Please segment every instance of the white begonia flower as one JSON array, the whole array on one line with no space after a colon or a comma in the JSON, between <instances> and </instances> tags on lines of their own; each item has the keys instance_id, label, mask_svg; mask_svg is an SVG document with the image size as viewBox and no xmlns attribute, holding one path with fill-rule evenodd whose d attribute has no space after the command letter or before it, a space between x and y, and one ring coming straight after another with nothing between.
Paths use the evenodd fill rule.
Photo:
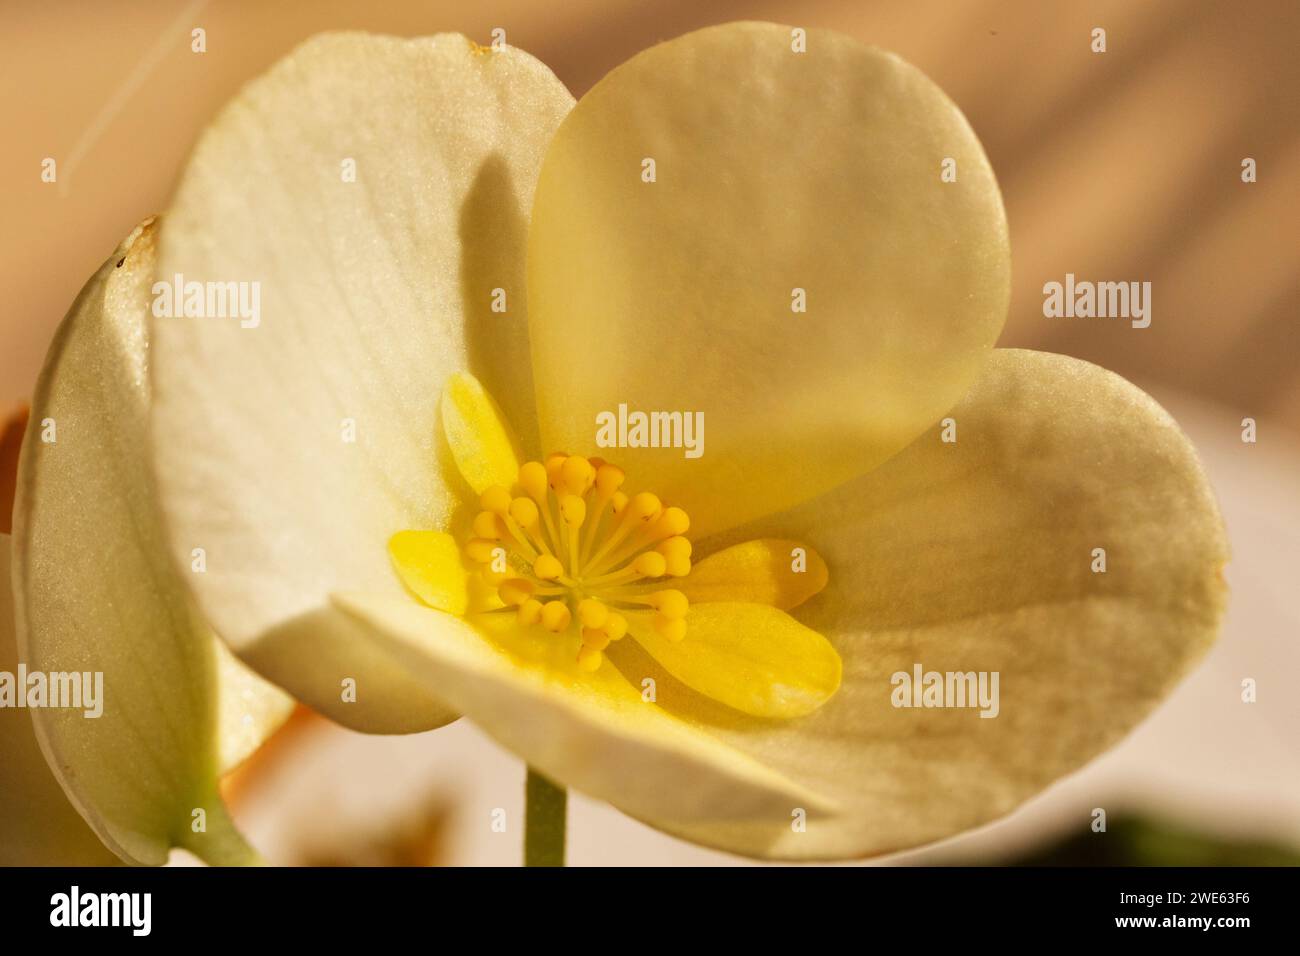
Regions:
<instances>
[{"instance_id":1,"label":"white begonia flower","mask_svg":"<svg viewBox=\"0 0 1300 956\"><path fill-rule=\"evenodd\" d=\"M381 732L425 730L463 713L542 772L672 834L739 853L780 859L851 858L917 845L996 818L1102 751L1143 718L1212 642L1224 602L1225 538L1213 497L1186 437L1145 394L1108 372L1062 356L992 349L1008 308L1009 254L1002 201L986 157L961 113L926 77L897 58L829 32L808 31L806 53L792 50L789 28L749 23L710 28L652 48L612 72L577 104L544 66L517 50L488 51L454 35L411 41L345 34L312 39L240 94L203 136L160 231L159 281L259 284L260 319L155 318L151 343L154 477L175 562L204 547L208 569L186 579L205 617L247 665L350 727ZM516 575L496 574L488 544L517 538L504 520L516 500L533 500L556 560L591 557L584 522L601 495L594 422L618 407L704 413L708 447L698 459L666 447L611 451L632 487L688 514L692 542L678 582L686 631L628 609L631 640L614 640L607 622L626 592L594 594L581 561L553 574L528 528L508 550ZM914 668L1000 674L999 713L894 707L892 676ZM617 586L670 573L668 554L632 570ZM542 619L530 595L553 586L556 611ZM935 425L946 414L960 424L958 441L942 443ZM800 547L817 581L780 562ZM1096 546L1111 556L1105 575L1088 567ZM941 158L957 159L958 181L940 181ZM806 292L807 312L791 311L792 290Z\"/></svg>"}]
</instances>

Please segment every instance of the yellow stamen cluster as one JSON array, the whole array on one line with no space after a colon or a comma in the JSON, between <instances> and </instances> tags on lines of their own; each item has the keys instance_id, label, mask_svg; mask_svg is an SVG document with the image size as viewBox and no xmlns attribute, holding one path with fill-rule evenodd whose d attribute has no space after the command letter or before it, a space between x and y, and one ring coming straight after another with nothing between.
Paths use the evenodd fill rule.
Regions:
<instances>
[{"instance_id":1,"label":"yellow stamen cluster","mask_svg":"<svg viewBox=\"0 0 1300 956\"><path fill-rule=\"evenodd\" d=\"M580 638L577 663L590 672L600 667L605 649L627 633L628 622L622 611L651 609L654 628L668 640L679 641L685 636L688 599L679 589L655 589L654 579L685 576L690 570L691 543L684 536L690 521L683 509L664 505L656 495L644 491L630 497L621 490L625 476L621 469L600 459L554 453L543 462L524 463L512 489L496 486L484 490L465 552L506 607L513 610L521 624L563 634L574 628Z\"/></svg>"}]
</instances>

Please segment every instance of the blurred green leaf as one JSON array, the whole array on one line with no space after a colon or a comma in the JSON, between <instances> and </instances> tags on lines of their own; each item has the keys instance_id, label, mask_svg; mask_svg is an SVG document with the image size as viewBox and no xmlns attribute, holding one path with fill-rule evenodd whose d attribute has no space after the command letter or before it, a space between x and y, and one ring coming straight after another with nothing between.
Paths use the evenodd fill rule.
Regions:
<instances>
[{"instance_id":1,"label":"blurred green leaf","mask_svg":"<svg viewBox=\"0 0 1300 956\"><path fill-rule=\"evenodd\" d=\"M1112 817L1105 832L1095 833L1089 830L1038 848L1023 856L1002 861L1009 866L1300 866L1300 850L1285 845L1258 840L1234 840L1208 834L1180 825L1144 816L1131 815Z\"/></svg>"}]
</instances>

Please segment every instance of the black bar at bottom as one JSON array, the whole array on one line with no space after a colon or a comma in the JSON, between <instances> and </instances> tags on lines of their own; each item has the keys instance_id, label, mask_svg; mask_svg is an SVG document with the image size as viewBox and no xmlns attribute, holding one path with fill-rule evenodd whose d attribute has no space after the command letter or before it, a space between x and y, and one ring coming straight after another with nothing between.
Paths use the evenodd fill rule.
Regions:
<instances>
[{"instance_id":1,"label":"black bar at bottom","mask_svg":"<svg viewBox=\"0 0 1300 956\"><path fill-rule=\"evenodd\" d=\"M373 949L466 947L466 934L496 949L508 938L567 948L690 940L723 942L733 954L741 941L767 946L786 934L803 940L802 949L831 944L845 934L865 951L887 940L927 944L946 939L986 944L1005 939L1051 942L1101 936L1180 941L1195 937L1227 943L1260 929L1278 932L1293 924L1297 885L1295 869L1121 869L768 867L764 868L567 870L445 869L52 869L0 870L0 928L6 943L76 934L81 944L97 940L195 942L203 946L325 943L333 948L353 938Z\"/></svg>"}]
</instances>

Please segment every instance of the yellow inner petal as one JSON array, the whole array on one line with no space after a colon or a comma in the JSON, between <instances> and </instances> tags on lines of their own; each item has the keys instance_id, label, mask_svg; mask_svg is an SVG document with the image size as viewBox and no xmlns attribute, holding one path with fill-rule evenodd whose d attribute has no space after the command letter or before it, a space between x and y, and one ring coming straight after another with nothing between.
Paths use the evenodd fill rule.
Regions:
<instances>
[{"instance_id":1,"label":"yellow inner petal","mask_svg":"<svg viewBox=\"0 0 1300 956\"><path fill-rule=\"evenodd\" d=\"M468 605L467 592L467 573L463 566L457 541L450 535L433 531L406 530L393 535L388 544L388 549L395 568L405 585L425 604L436 609L459 615L465 613Z\"/></svg>"},{"instance_id":2,"label":"yellow inner petal","mask_svg":"<svg viewBox=\"0 0 1300 956\"><path fill-rule=\"evenodd\" d=\"M477 495L492 485L509 485L514 479L519 467L513 437L496 404L477 379L467 373L457 373L450 377L443 390L441 408L443 429L458 470Z\"/></svg>"},{"instance_id":3,"label":"yellow inner petal","mask_svg":"<svg viewBox=\"0 0 1300 956\"><path fill-rule=\"evenodd\" d=\"M679 586L692 603L717 602L744 602L769 605L785 611L796 607L821 591L829 579L825 562L814 549L795 541L776 539L760 539L744 542L715 553L697 563Z\"/></svg>"},{"instance_id":4,"label":"yellow inner petal","mask_svg":"<svg viewBox=\"0 0 1300 956\"><path fill-rule=\"evenodd\" d=\"M646 613L630 615L631 634L666 671L694 690L748 714L761 717L788 719L807 715L825 703L840 686L842 667L840 657L827 639L776 608L768 605L730 602L693 605L690 615L691 641L677 643L666 639L651 624Z\"/></svg>"}]
</instances>

